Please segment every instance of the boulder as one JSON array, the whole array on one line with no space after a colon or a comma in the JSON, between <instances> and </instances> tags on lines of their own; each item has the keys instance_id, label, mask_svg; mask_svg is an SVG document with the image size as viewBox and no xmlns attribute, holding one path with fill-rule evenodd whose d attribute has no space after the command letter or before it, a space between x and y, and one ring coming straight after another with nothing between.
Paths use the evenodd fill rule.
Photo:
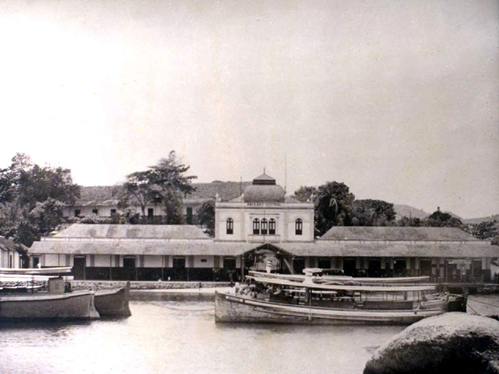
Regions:
<instances>
[{"instance_id":1,"label":"boulder","mask_svg":"<svg viewBox=\"0 0 499 374\"><path fill-rule=\"evenodd\" d=\"M378 349L367 363L363 374L427 373L450 373L454 374L469 373L499 374L499 322L490 318L462 313L447 313L442 315L422 320L410 326Z\"/></svg>"}]
</instances>

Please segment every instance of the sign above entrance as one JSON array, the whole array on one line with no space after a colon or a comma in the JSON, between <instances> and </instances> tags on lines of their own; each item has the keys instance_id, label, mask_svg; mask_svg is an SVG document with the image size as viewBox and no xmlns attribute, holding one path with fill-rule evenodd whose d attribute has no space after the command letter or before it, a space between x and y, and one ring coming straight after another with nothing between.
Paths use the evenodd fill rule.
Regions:
<instances>
[{"instance_id":1,"label":"sign above entrance","mask_svg":"<svg viewBox=\"0 0 499 374\"><path fill-rule=\"evenodd\" d=\"M450 260L449 259L448 264L459 265L465 265L469 266L471 263L471 261L470 260L462 259L453 259L455 260Z\"/></svg>"},{"instance_id":2,"label":"sign above entrance","mask_svg":"<svg viewBox=\"0 0 499 374\"><path fill-rule=\"evenodd\" d=\"M251 207L264 207L268 206L271 207L275 207L282 206L282 203L275 202L259 203L256 202L252 203L246 203L246 206Z\"/></svg>"}]
</instances>

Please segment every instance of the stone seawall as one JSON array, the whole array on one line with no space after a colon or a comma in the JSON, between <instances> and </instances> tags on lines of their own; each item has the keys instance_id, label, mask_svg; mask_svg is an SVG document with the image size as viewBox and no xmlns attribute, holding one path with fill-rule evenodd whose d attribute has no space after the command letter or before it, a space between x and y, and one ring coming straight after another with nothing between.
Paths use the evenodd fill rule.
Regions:
<instances>
[{"instance_id":1,"label":"stone seawall","mask_svg":"<svg viewBox=\"0 0 499 374\"><path fill-rule=\"evenodd\" d=\"M229 287L229 282L197 282L175 281L130 281L130 290L150 290L173 289L193 289L206 288ZM77 280L70 283L73 290L87 289L91 289L95 287L96 290L103 289L110 289L124 287L127 281L90 281L92 280L85 281Z\"/></svg>"}]
</instances>

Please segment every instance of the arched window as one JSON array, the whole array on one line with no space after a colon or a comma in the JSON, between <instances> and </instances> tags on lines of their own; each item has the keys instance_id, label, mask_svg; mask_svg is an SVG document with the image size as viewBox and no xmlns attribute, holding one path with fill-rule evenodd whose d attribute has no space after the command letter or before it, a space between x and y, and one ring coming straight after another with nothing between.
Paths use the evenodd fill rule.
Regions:
<instances>
[{"instance_id":1,"label":"arched window","mask_svg":"<svg viewBox=\"0 0 499 374\"><path fill-rule=\"evenodd\" d=\"M276 223L275 219L271 218L269 221L269 235L275 235L276 233Z\"/></svg>"},{"instance_id":2,"label":"arched window","mask_svg":"<svg viewBox=\"0 0 499 374\"><path fill-rule=\"evenodd\" d=\"M268 223L267 219L263 218L261 221L261 234L263 235L267 235L267 223Z\"/></svg>"},{"instance_id":3,"label":"arched window","mask_svg":"<svg viewBox=\"0 0 499 374\"><path fill-rule=\"evenodd\" d=\"M227 235L232 235L233 233L233 220L232 218L228 218L226 222L226 231Z\"/></svg>"},{"instance_id":4,"label":"arched window","mask_svg":"<svg viewBox=\"0 0 499 374\"><path fill-rule=\"evenodd\" d=\"M260 223L259 219L255 218L253 221L253 234L255 235L259 235L260 233Z\"/></svg>"},{"instance_id":5,"label":"arched window","mask_svg":"<svg viewBox=\"0 0 499 374\"><path fill-rule=\"evenodd\" d=\"M295 223L295 234L298 235L302 235L303 229L303 224L302 219L298 218Z\"/></svg>"}]
</instances>

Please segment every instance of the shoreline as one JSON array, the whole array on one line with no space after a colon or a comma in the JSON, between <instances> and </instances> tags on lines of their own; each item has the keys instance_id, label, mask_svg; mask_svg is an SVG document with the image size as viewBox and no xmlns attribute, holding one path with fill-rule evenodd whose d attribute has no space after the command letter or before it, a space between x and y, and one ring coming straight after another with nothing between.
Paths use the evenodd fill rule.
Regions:
<instances>
[{"instance_id":1,"label":"shoreline","mask_svg":"<svg viewBox=\"0 0 499 374\"><path fill-rule=\"evenodd\" d=\"M131 289L129 294L160 294L168 293L191 294L215 294L216 291L227 291L231 287L216 287L210 288L207 287L203 288L185 288L171 289L173 288L167 289Z\"/></svg>"}]
</instances>

